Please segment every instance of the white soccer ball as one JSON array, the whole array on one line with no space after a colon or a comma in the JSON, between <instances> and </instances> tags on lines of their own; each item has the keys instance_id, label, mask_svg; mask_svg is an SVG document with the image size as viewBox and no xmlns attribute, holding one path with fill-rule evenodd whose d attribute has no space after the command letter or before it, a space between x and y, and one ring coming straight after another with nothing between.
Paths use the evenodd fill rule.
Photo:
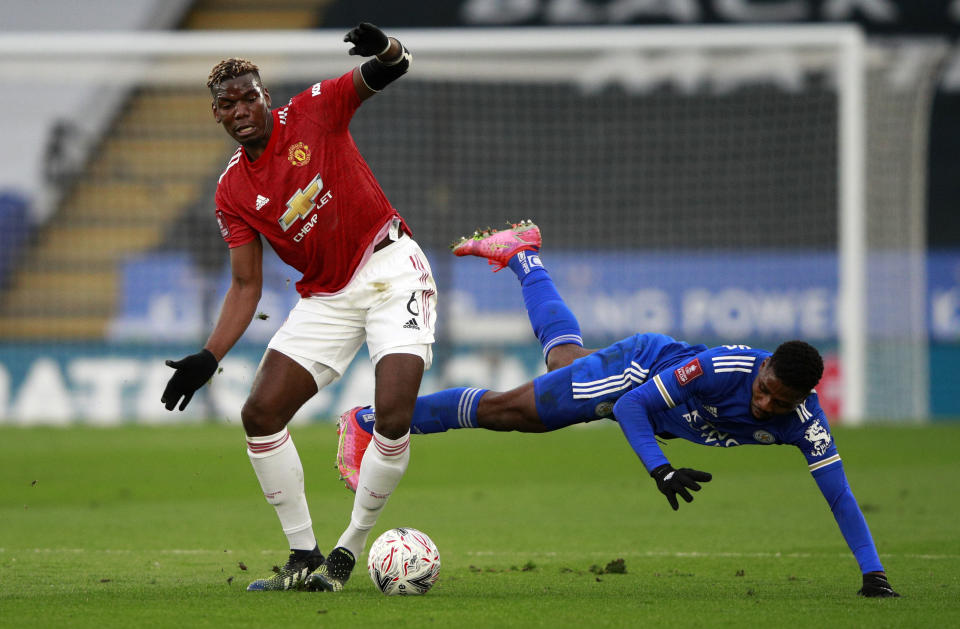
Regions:
<instances>
[{"instance_id":1,"label":"white soccer ball","mask_svg":"<svg viewBox=\"0 0 960 629\"><path fill-rule=\"evenodd\" d=\"M411 528L394 528L383 533L374 541L368 554L368 572L374 584L386 595L421 595L430 590L438 578L441 563L438 550L432 540L421 531Z\"/></svg>"}]
</instances>

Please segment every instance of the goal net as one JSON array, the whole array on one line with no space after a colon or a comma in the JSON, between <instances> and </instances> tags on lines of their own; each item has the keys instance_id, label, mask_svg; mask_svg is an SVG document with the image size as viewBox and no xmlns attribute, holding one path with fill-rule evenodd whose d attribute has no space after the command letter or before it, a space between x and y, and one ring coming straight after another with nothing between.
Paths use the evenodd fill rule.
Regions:
<instances>
[{"instance_id":1,"label":"goal net","mask_svg":"<svg viewBox=\"0 0 960 629\"><path fill-rule=\"evenodd\" d=\"M415 54L412 72L363 105L351 124L352 134L391 201L408 220L430 258L440 287L438 360L432 385L448 385L465 373L462 355L502 361L489 369L492 379L535 376L539 361L515 282L476 261L453 260L445 246L479 226L504 227L507 220L534 219L544 232L543 260L580 321L588 345L597 347L635 332L664 332L692 343L774 346L793 337L811 341L827 356L828 372L819 390L830 412L849 422L883 418L923 418L928 411L925 215L926 134L933 82L943 50L923 45L867 43L853 26L794 27L412 30L395 33ZM256 60L276 106L320 79L338 75L352 68L339 32L74 34L0 37L0 70L29 99L27 116L44 120L47 130L26 176L33 191L29 236L0 245L15 254L0 258L0 350L6 371L6 415L77 412L32 408L23 389L37 386L27 366L13 366L16 348L43 347L55 353L99 343L101 354L139 373L141 391L160 390L165 373L135 358L204 341L226 286L226 252L212 216L214 184L234 146L212 120L205 80L211 65L230 55ZM262 313L240 344L258 353L295 298L295 274L278 262L268 264ZM150 415L147 393L138 402L120 399L115 414ZM62 362L66 388L83 381L76 363ZM243 398L240 383L220 402L232 408ZM91 410L105 399L102 385L84 401ZM332 416L337 399L320 399L317 411ZM518 353L525 358L503 364L503 357Z\"/></svg>"}]
</instances>

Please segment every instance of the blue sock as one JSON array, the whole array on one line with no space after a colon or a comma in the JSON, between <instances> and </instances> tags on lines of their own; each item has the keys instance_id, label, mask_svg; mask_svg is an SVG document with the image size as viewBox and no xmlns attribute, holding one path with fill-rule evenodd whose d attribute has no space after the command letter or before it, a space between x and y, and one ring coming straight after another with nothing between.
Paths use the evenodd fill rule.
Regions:
<instances>
[{"instance_id":1,"label":"blue sock","mask_svg":"<svg viewBox=\"0 0 960 629\"><path fill-rule=\"evenodd\" d=\"M449 429L468 428L477 428L477 410L480 399L487 389L461 387L444 390L433 394L418 397L411 422L411 434L429 434L443 432ZM366 420L375 410L367 408L357 412L358 425L371 435L375 422Z\"/></svg>"},{"instance_id":2,"label":"blue sock","mask_svg":"<svg viewBox=\"0 0 960 629\"><path fill-rule=\"evenodd\" d=\"M359 427L369 434L372 435L375 423L374 420L374 409L371 407L365 407L357 412L356 416Z\"/></svg>"},{"instance_id":3,"label":"blue sock","mask_svg":"<svg viewBox=\"0 0 960 629\"><path fill-rule=\"evenodd\" d=\"M533 330L540 342L545 357L554 346L564 344L573 344L583 347L581 332L577 319L559 294L552 279L542 264L537 251L520 251L508 261L508 265L520 281L525 305Z\"/></svg>"}]
</instances>

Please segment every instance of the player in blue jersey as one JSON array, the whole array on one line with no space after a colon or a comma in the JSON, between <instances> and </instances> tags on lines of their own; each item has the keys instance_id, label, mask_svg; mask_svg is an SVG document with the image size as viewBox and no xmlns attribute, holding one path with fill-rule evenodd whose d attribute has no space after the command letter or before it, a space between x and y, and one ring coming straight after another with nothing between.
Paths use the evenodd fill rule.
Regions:
<instances>
[{"instance_id":1,"label":"player in blue jersey","mask_svg":"<svg viewBox=\"0 0 960 629\"><path fill-rule=\"evenodd\" d=\"M455 255L485 257L499 270L508 266L520 279L525 305L534 330L543 347L548 373L510 391L498 392L477 388L455 388L417 398L411 429L412 433L434 433L459 428L482 428L501 431L544 432L602 418L614 419L674 510L679 508L678 496L692 503L692 492L712 478L709 473L688 468L674 469L655 438L681 438L706 445L721 446L788 444L800 449L862 571L863 583L857 594L869 597L899 597L890 586L865 519L850 488L815 387L824 372L820 352L802 340L783 343L773 353L740 345L713 347L691 345L660 334L636 334L597 351L584 348L578 322L557 291L539 256L541 237L538 227L526 220L508 230L479 232L453 245ZM338 468L349 489L356 491L359 465L370 439L374 413L368 406L346 411L339 421Z\"/></svg>"}]
</instances>

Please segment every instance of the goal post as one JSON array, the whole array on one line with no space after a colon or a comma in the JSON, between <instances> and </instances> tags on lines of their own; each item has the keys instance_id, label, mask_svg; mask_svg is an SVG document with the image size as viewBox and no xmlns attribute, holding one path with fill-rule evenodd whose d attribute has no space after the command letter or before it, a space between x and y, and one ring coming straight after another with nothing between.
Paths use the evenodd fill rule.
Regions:
<instances>
[{"instance_id":1,"label":"goal post","mask_svg":"<svg viewBox=\"0 0 960 629\"><path fill-rule=\"evenodd\" d=\"M856 25L553 28L403 29L392 31L415 55L412 72L362 107L350 129L388 196L410 223L432 260L440 285L440 344L450 350L481 345L529 345L530 332L514 287L479 267L443 256L446 243L478 226L531 217L544 229L544 257L592 343L604 343L637 331L664 332L690 342L769 344L803 337L826 351L832 376L821 395L836 401L832 411L853 425L869 418L924 418L928 412L927 323L920 304L926 304L923 183L930 98L942 49L918 45L912 73L897 72L896 48L867 40ZM67 176L53 183L36 174L45 204L33 241L2 279L1 343L102 339L110 345L144 340L192 343L207 333L224 257L212 220L212 183L232 149L226 135L211 122L205 80L211 65L230 55L256 60L276 105L320 79L336 76L352 67L339 31L316 31L33 33L0 35L0 70L16 88L71 100L67 112L51 111L50 119L77 113L85 132ZM170 280L168 295L147 289ZM64 253L66 241L91 251ZM276 304L292 298L279 291Z\"/></svg>"}]
</instances>

